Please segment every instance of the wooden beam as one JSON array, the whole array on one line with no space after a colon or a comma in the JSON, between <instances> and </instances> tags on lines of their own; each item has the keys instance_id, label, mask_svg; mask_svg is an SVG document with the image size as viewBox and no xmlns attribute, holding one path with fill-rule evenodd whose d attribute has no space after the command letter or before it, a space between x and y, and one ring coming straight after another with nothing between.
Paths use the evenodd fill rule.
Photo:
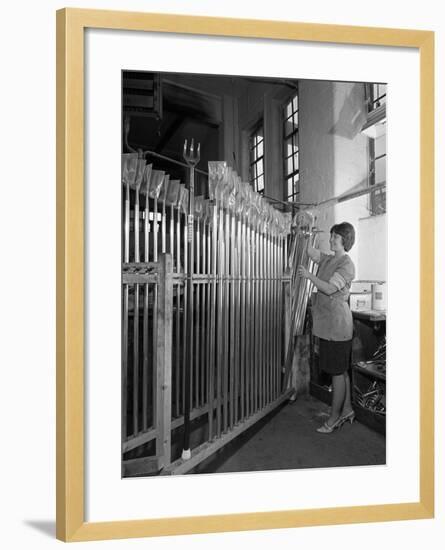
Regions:
<instances>
[{"instance_id":1,"label":"wooden beam","mask_svg":"<svg viewBox=\"0 0 445 550\"><path fill-rule=\"evenodd\" d=\"M155 456L153 457L144 457L123 461L123 466L122 470L123 474L123 477L132 477L140 475L140 476L153 474L157 474L161 468L161 462L160 457Z\"/></svg>"},{"instance_id":2,"label":"wooden beam","mask_svg":"<svg viewBox=\"0 0 445 550\"><path fill-rule=\"evenodd\" d=\"M155 153L161 153L174 135L177 132L183 127L188 117L187 115L177 115L172 122L164 132L160 139L155 148Z\"/></svg>"},{"instance_id":3,"label":"wooden beam","mask_svg":"<svg viewBox=\"0 0 445 550\"><path fill-rule=\"evenodd\" d=\"M157 433L156 446L156 455L163 458L163 463L169 465L171 458L171 405L172 373L171 369L172 347L173 290L172 275L172 264L171 255L163 253L160 257L161 271L159 276L158 291L157 324L156 376L156 429Z\"/></svg>"}]
</instances>

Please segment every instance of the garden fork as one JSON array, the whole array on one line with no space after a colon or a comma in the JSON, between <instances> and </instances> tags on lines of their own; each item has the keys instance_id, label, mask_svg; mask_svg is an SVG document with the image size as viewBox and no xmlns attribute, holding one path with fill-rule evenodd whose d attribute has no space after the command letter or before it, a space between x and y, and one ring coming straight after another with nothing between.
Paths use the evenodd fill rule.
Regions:
<instances>
[{"instance_id":1,"label":"garden fork","mask_svg":"<svg viewBox=\"0 0 445 550\"><path fill-rule=\"evenodd\" d=\"M190 441L191 381L191 370L193 362L193 323L194 309L193 286L194 256L194 241L193 237L194 229L194 177L195 167L198 163L200 159L200 144L198 144L196 154L194 150L194 141L192 138L189 150L187 146L187 139L184 143L183 156L189 168L189 198L187 222L187 241L188 261L186 286L187 314L188 320L186 326L186 357L184 377L185 396L184 411L184 432L182 456L183 461L191 458Z\"/></svg>"},{"instance_id":2,"label":"garden fork","mask_svg":"<svg viewBox=\"0 0 445 550\"><path fill-rule=\"evenodd\" d=\"M189 194L188 217L187 221L188 229L188 241L190 242L193 238L193 228L194 206L194 198L195 166L199 163L200 157L200 144L198 144L196 155L194 151L194 141L192 138L189 150L187 146L187 139L184 143L183 156L189 168Z\"/></svg>"}]
</instances>

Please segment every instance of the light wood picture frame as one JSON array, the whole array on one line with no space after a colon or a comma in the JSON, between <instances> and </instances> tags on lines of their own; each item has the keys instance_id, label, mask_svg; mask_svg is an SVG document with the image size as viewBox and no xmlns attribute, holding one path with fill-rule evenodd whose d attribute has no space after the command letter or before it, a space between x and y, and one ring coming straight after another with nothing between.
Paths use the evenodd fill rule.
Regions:
<instances>
[{"instance_id":1,"label":"light wood picture frame","mask_svg":"<svg viewBox=\"0 0 445 550\"><path fill-rule=\"evenodd\" d=\"M57 538L64 541L77 541L267 529L323 525L432 518L434 511L434 32L426 31L373 28L272 21L244 20L158 14L104 11L68 8L57 11L57 313ZM89 523L85 519L85 504L84 321L85 292L84 281L85 257L84 208L84 132L85 116L84 93L84 33L87 28L166 33L179 33L257 39L261 38L328 43L416 48L420 55L420 256L420 409L419 501L409 503L229 514L197 517L147 518L142 520Z\"/></svg>"}]
</instances>

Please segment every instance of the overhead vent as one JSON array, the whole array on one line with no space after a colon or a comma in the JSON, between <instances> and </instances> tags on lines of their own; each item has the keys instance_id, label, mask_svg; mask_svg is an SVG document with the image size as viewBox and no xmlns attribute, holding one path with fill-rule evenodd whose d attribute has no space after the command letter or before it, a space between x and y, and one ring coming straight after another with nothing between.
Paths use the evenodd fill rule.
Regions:
<instances>
[{"instance_id":1,"label":"overhead vent","mask_svg":"<svg viewBox=\"0 0 445 550\"><path fill-rule=\"evenodd\" d=\"M156 73L133 71L123 71L123 111L124 115L132 115L162 118L162 90L160 74Z\"/></svg>"}]
</instances>

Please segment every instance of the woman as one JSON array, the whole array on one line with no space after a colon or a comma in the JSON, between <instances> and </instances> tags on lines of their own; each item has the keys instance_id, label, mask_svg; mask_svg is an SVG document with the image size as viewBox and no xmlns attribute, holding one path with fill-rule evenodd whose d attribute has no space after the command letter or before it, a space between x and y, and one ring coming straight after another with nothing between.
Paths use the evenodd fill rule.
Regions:
<instances>
[{"instance_id":1,"label":"woman","mask_svg":"<svg viewBox=\"0 0 445 550\"><path fill-rule=\"evenodd\" d=\"M317 431L321 433L331 433L347 421L353 422L355 416L351 403L350 382L348 372L352 346L353 322L348 300L351 283L355 276L355 267L347 253L353 246L355 239L355 231L353 226L346 222L332 226L330 233L330 248L334 254L328 255L312 247L308 247L308 253L312 260L319 264L317 276L313 275L302 264L298 268L298 274L311 280L317 291L313 295L313 334L319 338L319 365L322 370L332 375L332 386L333 392L331 413L328 419Z\"/></svg>"}]
</instances>

